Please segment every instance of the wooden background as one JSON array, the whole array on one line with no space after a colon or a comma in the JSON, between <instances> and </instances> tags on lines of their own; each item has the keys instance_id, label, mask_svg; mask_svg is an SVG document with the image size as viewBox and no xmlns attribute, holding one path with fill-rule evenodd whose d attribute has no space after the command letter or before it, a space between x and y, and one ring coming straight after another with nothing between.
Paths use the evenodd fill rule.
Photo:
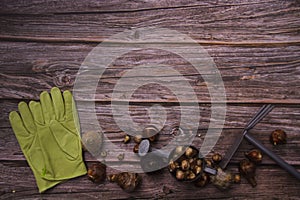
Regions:
<instances>
[{"instance_id":1,"label":"wooden background","mask_svg":"<svg viewBox=\"0 0 300 200\"><path fill-rule=\"evenodd\" d=\"M300 170L300 38L300 4L299 0L283 1L278 0L264 1L252 0L208 1L175 1L171 0L157 1L148 0L140 1L117 0L107 1L68 1L18 0L14 1L2 0L0 7L0 108L2 114L0 120L0 199L59 199L63 198L100 199L148 198L171 199L245 199L249 198L272 199L300 199L300 182L279 167L265 155L263 162L257 169L257 188L252 188L244 178L241 184L235 185L228 191L220 191L211 185L204 188L197 188L192 185L180 183L174 180L166 170L152 175L142 174L143 182L140 188L132 193L123 192L117 185L107 182L97 185L92 183L84 176L63 183L43 194L39 194L31 171L20 149L8 120L9 111L16 110L19 101L37 100L40 92L56 86L63 90L72 89L79 67L89 52L102 41L112 35L127 29L154 26L174 29L191 37L206 49L215 62L223 78L227 96L227 114L224 128L214 151L224 154L247 122L260 106L267 102L276 104L276 108L252 131L255 136L278 155ZM199 133L205 133L209 123L210 113L209 95L205 84L199 75L183 60L168 52L163 52L153 49L145 49L125 56L117 60L107 69L99 83L95 100L99 121L104 131L117 144L129 151L133 146L122 144L123 132L119 130L113 119L110 106L110 100L114 86L125 71L141 64L154 63L167 64L172 66L187 78L197 94L201 111ZM131 99L131 117L142 124L149 123L147 108L158 102L166 108L168 115L166 126L160 137L160 146L172 137L169 131L179 123L180 109L174 100L175 96L166 87L147 85L136 91ZM270 132L277 128L283 128L288 133L288 143L274 148L269 141ZM244 157L244 153L254 147L244 141L230 163L228 171L237 172L237 164ZM96 160L85 152L85 161L88 166ZM195 144L200 143L204 135L195 139ZM109 168L108 173L115 172ZM91 99L81 99L86 102Z\"/></svg>"}]
</instances>

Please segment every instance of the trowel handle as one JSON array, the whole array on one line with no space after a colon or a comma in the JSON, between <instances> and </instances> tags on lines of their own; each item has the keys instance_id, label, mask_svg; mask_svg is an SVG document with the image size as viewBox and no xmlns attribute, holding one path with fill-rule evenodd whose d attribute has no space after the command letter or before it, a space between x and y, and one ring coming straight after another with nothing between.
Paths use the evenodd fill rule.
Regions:
<instances>
[{"instance_id":1,"label":"trowel handle","mask_svg":"<svg viewBox=\"0 0 300 200\"><path fill-rule=\"evenodd\" d=\"M272 159L281 167L291 174L292 175L299 180L300 180L300 174L294 167L290 165L274 153L263 145L261 142L256 139L248 132L249 133L246 133L244 137L252 144L258 148L264 153Z\"/></svg>"},{"instance_id":2,"label":"trowel handle","mask_svg":"<svg viewBox=\"0 0 300 200\"><path fill-rule=\"evenodd\" d=\"M205 172L210 174L211 175L216 175L217 174L217 170L213 168L205 166L203 170Z\"/></svg>"}]
</instances>

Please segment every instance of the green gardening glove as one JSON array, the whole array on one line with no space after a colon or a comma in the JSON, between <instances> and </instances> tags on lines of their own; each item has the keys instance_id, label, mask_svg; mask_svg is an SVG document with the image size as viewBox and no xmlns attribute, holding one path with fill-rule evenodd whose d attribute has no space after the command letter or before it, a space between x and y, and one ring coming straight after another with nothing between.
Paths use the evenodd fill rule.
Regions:
<instances>
[{"instance_id":1,"label":"green gardening glove","mask_svg":"<svg viewBox=\"0 0 300 200\"><path fill-rule=\"evenodd\" d=\"M42 192L64 180L72 178L86 174L86 168L83 162L80 136L79 131L80 129L74 101L72 95L69 91L65 91L62 96L61 91L57 88L51 88L51 95L46 92L42 92L40 96L40 102L30 101L29 106L24 102L19 103L19 109L20 115L14 111L10 113L10 121L13 129L23 152L35 176L39 191Z\"/></svg>"}]
</instances>

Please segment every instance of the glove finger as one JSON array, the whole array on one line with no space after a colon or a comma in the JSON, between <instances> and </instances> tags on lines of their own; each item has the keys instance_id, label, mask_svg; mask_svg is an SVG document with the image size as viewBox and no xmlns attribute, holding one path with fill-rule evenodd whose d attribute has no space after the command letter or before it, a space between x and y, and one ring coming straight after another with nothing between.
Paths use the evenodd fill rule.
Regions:
<instances>
[{"instance_id":1,"label":"glove finger","mask_svg":"<svg viewBox=\"0 0 300 200\"><path fill-rule=\"evenodd\" d=\"M64 104L61 91L56 87L53 87L51 90L51 95L53 103L54 111L55 111L55 115L57 120L60 121L64 119L64 113L65 111Z\"/></svg>"},{"instance_id":2,"label":"glove finger","mask_svg":"<svg viewBox=\"0 0 300 200\"><path fill-rule=\"evenodd\" d=\"M73 98L72 93L69 91L67 90L63 93L65 105L65 111L66 119L69 121L73 121L76 129L77 129L77 132L80 132L80 126L77 112L75 102Z\"/></svg>"},{"instance_id":3,"label":"glove finger","mask_svg":"<svg viewBox=\"0 0 300 200\"><path fill-rule=\"evenodd\" d=\"M73 115L73 109L74 105L73 107L74 101L72 95L70 91L67 90L63 92L64 101L65 105L65 109L66 119L69 120L73 120L74 116Z\"/></svg>"},{"instance_id":4,"label":"glove finger","mask_svg":"<svg viewBox=\"0 0 300 200\"><path fill-rule=\"evenodd\" d=\"M27 152L30 147L32 143L33 137L34 136L30 134L25 127L22 120L20 116L16 111L12 111L9 115L9 119L13 130L24 153Z\"/></svg>"},{"instance_id":5,"label":"glove finger","mask_svg":"<svg viewBox=\"0 0 300 200\"><path fill-rule=\"evenodd\" d=\"M32 134L36 132L36 127L31 113L28 106L25 102L20 102L18 106L19 111L22 118L23 123L28 132L32 133Z\"/></svg>"},{"instance_id":6,"label":"glove finger","mask_svg":"<svg viewBox=\"0 0 300 200\"><path fill-rule=\"evenodd\" d=\"M48 92L45 91L41 93L40 96L41 105L43 113L44 119L46 124L50 123L50 121L55 119L55 115L52 103L52 100Z\"/></svg>"},{"instance_id":7,"label":"glove finger","mask_svg":"<svg viewBox=\"0 0 300 200\"><path fill-rule=\"evenodd\" d=\"M30 109L34 119L37 124L44 125L44 118L41 105L39 102L34 101L30 101L29 106Z\"/></svg>"}]
</instances>

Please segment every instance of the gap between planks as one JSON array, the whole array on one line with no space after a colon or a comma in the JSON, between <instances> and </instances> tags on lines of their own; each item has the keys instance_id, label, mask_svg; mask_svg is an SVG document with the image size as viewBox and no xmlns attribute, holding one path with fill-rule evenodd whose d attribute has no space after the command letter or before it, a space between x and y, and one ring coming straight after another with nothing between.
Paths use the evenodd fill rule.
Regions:
<instances>
[{"instance_id":1,"label":"gap between planks","mask_svg":"<svg viewBox=\"0 0 300 200\"><path fill-rule=\"evenodd\" d=\"M96 38L76 38L42 37L19 36L16 36L0 35L0 41L24 42L29 42L52 43L100 43L104 42L107 44L129 44L127 45L134 44L172 44L172 42L151 42L145 43L147 42L141 42L139 43L133 42L113 41L100 39ZM255 41L239 42L229 41L205 40L195 40L198 44L206 46L213 45L233 46L250 47L270 47L295 46L300 45L300 40L286 41ZM176 44L190 44L192 43L186 42L176 42Z\"/></svg>"}]
</instances>

